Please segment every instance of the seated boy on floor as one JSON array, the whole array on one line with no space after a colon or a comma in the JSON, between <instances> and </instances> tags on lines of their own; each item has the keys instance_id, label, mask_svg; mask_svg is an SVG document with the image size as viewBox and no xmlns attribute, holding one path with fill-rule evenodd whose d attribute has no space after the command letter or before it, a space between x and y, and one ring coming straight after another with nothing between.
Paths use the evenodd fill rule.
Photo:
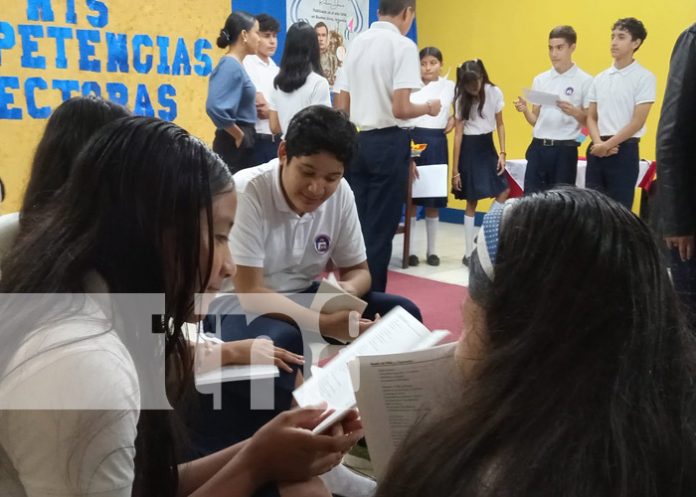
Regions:
<instances>
[{"instance_id":1,"label":"seated boy on floor","mask_svg":"<svg viewBox=\"0 0 696 497\"><path fill-rule=\"evenodd\" d=\"M206 326L207 331L219 331L220 338L226 342L261 337L270 338L277 349L303 355L305 347L303 337L318 332L325 336L347 342L369 327L375 318L400 305L420 320L420 310L406 298L370 291L371 279L366 259L366 251L352 191L343 176L346 166L351 163L357 140L356 129L342 112L323 106L311 106L299 112L290 122L285 139L280 143L278 158L267 163L238 172L234 177L238 197L235 221L229 239L233 259L237 266L233 279L235 294L219 297L211 304ZM194 454L199 457L247 438L277 414L291 407L293 389L303 380L297 365L287 361L273 385L273 408L260 410L249 407L250 385L246 382L223 383L221 409L213 409L211 396L199 396L198 410L190 418L189 426ZM319 285L317 281L331 259L338 269L339 283L344 290L364 300L369 304L361 317L347 311L319 313L307 307Z\"/></svg>"},{"instance_id":2,"label":"seated boy on floor","mask_svg":"<svg viewBox=\"0 0 696 497\"><path fill-rule=\"evenodd\" d=\"M292 318L302 330L320 331L323 336L345 341L355 338L349 334L350 311L318 314L308 309L296 307L280 294L295 293L315 293L319 285L317 281L331 259L339 271L339 283L343 290L366 301L368 305L360 320L351 324L361 332L369 327L376 315L382 315L399 304L416 317L421 318L418 308L406 298L370 291L371 279L366 257L366 251L352 191L343 176L353 157L357 142L357 130L342 112L318 104L298 112L291 121L285 139L279 144L278 159L237 173L234 177L238 194L237 214L230 238L231 250L237 269L233 278L234 290L242 300L243 307L257 314L282 313ZM276 320L280 328L288 328L287 316ZM244 299L244 294L252 294L252 298Z\"/></svg>"}]
</instances>

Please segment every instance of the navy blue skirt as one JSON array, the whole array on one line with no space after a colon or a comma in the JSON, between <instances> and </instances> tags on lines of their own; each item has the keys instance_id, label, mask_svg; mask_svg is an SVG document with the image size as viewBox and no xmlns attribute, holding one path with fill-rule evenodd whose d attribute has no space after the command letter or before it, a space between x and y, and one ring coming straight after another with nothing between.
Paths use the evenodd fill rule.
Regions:
<instances>
[{"instance_id":1,"label":"navy blue skirt","mask_svg":"<svg viewBox=\"0 0 696 497\"><path fill-rule=\"evenodd\" d=\"M461 177L462 189L459 191L453 190L454 198L474 201L486 198L496 197L509 187L505 177L496 173L497 169L498 155L494 145L492 133L480 135L463 135L458 166L458 170Z\"/></svg>"},{"instance_id":2,"label":"navy blue skirt","mask_svg":"<svg viewBox=\"0 0 696 497\"><path fill-rule=\"evenodd\" d=\"M447 139L443 129L417 128L411 129L411 138L415 143L420 144L424 143L428 145L419 158L415 158L416 166L422 166L441 164L449 164L448 155ZM440 208L447 206L447 197L428 197L426 198L416 198L412 200L415 205L420 205L425 207Z\"/></svg>"}]
</instances>

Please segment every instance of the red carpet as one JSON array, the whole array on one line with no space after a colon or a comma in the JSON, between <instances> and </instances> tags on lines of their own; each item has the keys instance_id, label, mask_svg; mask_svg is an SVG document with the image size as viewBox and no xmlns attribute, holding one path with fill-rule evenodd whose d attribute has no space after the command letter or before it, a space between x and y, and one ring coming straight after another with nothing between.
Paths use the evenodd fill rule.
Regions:
<instances>
[{"instance_id":1,"label":"red carpet","mask_svg":"<svg viewBox=\"0 0 696 497\"><path fill-rule=\"evenodd\" d=\"M467 294L467 288L461 286L444 283L389 270L387 289L388 293L401 295L410 299L420 308L425 325L431 330L440 329L448 330L455 336L451 339L455 340L461 335L461 318L460 305L463 299Z\"/></svg>"}]
</instances>

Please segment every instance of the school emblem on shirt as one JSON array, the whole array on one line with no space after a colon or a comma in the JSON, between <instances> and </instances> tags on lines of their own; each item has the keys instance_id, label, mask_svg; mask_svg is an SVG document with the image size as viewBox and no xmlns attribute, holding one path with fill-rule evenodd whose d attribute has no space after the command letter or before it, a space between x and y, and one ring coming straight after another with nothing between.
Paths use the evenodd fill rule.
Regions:
<instances>
[{"instance_id":1,"label":"school emblem on shirt","mask_svg":"<svg viewBox=\"0 0 696 497\"><path fill-rule=\"evenodd\" d=\"M574 88L572 87L568 87L567 89L566 87L565 93L568 97L569 96L573 95L574 91Z\"/></svg>"},{"instance_id":2,"label":"school emblem on shirt","mask_svg":"<svg viewBox=\"0 0 696 497\"><path fill-rule=\"evenodd\" d=\"M314 247L318 254L325 254L329 251L330 245L330 239L328 235L322 234L316 237L314 243Z\"/></svg>"}]
</instances>

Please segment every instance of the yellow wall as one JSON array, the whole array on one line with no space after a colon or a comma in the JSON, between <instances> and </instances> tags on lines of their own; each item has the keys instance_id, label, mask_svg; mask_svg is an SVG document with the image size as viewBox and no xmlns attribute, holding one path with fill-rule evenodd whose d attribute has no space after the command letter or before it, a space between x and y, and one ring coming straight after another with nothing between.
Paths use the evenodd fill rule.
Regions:
<instances>
[{"instance_id":1,"label":"yellow wall","mask_svg":"<svg viewBox=\"0 0 696 497\"><path fill-rule=\"evenodd\" d=\"M54 17L53 22L27 20L27 0L3 0L0 21L6 21L15 29L15 47L1 52L0 76L19 77L20 90L9 89L5 91L14 97L13 107L21 108L24 116L21 120L0 119L0 176L6 184L9 196L0 207L0 212L10 212L18 209L28 175L30 162L36 145L43 131L47 119L34 119L28 116L23 85L27 78L40 76L48 83L48 89L36 91L36 105L54 108L61 102L61 92L51 88L53 79L73 79L81 82L96 81L105 92L105 82L122 82L129 89L129 107L132 108L138 84L145 84L156 115L164 107L158 103L158 90L162 84L171 84L176 91L177 116L174 121L210 143L214 130L204 110L208 77L195 74L194 65L201 64L194 56L194 44L197 39L206 38L213 47L202 52L211 56L213 67L222 53L215 45L215 40L230 10L230 0L202 0L192 1L148 0L137 2L130 0L101 0L108 10L108 25L96 29L86 19L97 14L88 7L88 0L74 0L78 24L66 23L66 1L56 0L51 1ZM19 24L42 25L45 37L48 26L62 26L73 28L73 40L66 40L67 69L56 68L56 42L49 38L37 39L38 48L35 54L46 58L46 70L21 67L22 41L17 29ZM169 63L171 67L178 38L183 37L192 66L191 75L158 74L159 53L156 41L157 35L169 37ZM108 73L106 69L107 53L105 38L107 32L128 34L130 68L128 73ZM94 29L100 31L101 43L95 45L96 58L102 61L101 72L79 71L79 51L74 29ZM146 74L137 73L133 67L132 36L137 33L152 36L155 47L142 49L143 57L151 53L154 57L154 68Z\"/></svg>"},{"instance_id":2,"label":"yellow wall","mask_svg":"<svg viewBox=\"0 0 696 497\"><path fill-rule=\"evenodd\" d=\"M647 134L641 142L641 157L654 160L655 136L672 47L679 33L696 20L696 2L689 0L610 0L582 2L559 2L555 0L421 0L418 4L418 32L419 46L435 45L442 50L445 58L445 72L450 68L450 78L454 79L456 66L466 59L481 58L485 63L491 78L502 90L506 99L504 117L507 135L508 158L522 158L531 137L531 128L520 113L516 112L512 103L523 87L529 87L534 76L550 67L547 51L548 31L557 24L571 24L578 33L578 43L574 58L579 66L587 72L594 75L609 67L612 61L609 51L610 29L615 19L631 16L642 20L648 32L646 41L636 54L637 60L657 76L657 101L649 117ZM464 208L464 202L450 199L449 207ZM581 156L586 152L584 144L580 150Z\"/></svg>"}]
</instances>

